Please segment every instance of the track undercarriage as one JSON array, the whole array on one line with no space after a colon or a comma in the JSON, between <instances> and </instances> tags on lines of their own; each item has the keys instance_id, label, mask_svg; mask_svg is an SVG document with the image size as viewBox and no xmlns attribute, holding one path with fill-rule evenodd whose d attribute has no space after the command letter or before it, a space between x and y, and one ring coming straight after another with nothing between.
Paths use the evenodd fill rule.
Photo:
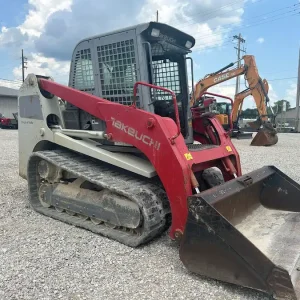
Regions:
<instances>
[{"instance_id":1,"label":"track undercarriage","mask_svg":"<svg viewBox=\"0 0 300 300\"><path fill-rule=\"evenodd\" d=\"M147 242L164 231L170 224L170 209L166 194L162 187L150 182L146 179L122 172L116 168L108 167L83 156L64 150L36 152L31 156L28 169L28 182L30 194L30 202L33 208L40 213L70 224L87 229L132 247L135 247Z\"/></svg>"}]
</instances>

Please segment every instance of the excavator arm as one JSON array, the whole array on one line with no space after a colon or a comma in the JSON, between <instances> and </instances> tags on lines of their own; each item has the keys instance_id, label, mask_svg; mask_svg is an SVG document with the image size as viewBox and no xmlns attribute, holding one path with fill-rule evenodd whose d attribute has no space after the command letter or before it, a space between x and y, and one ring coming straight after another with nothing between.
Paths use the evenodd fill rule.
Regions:
<instances>
[{"instance_id":1,"label":"excavator arm","mask_svg":"<svg viewBox=\"0 0 300 300\"><path fill-rule=\"evenodd\" d=\"M269 90L269 86L267 81L265 78L263 81L264 89L264 91L262 89L260 85L254 89L252 90L248 88L241 92L235 95L234 102L232 110L232 121L234 122L238 121L238 119L241 113L244 99L249 96L252 95L254 98L258 112L258 113L262 120L267 121L267 106L265 105L264 96L263 97L265 91L266 95L267 94Z\"/></svg>"},{"instance_id":2,"label":"excavator arm","mask_svg":"<svg viewBox=\"0 0 300 300\"><path fill-rule=\"evenodd\" d=\"M241 111L243 101L245 97L252 95L255 101L259 115L259 119L251 124L251 127L260 132L250 145L263 146L269 146L277 143L278 139L276 132L272 124L268 123L267 105L269 102L268 92L269 88L266 80L263 81L259 75L254 56L250 55L243 56L244 64L239 67L230 70L226 70L234 65L234 62L215 72L207 75L203 79L199 80L195 86L194 91L190 100L190 106L192 107L196 106L202 95L211 87L220 83L231 79L241 75L244 75L248 85L248 89L236 95L233 107L232 117L233 115L233 122L237 121L239 114ZM271 107L271 110L273 115L272 119L274 120L274 114Z\"/></svg>"},{"instance_id":3,"label":"excavator arm","mask_svg":"<svg viewBox=\"0 0 300 300\"><path fill-rule=\"evenodd\" d=\"M218 84L236 77L240 75L245 74L245 67L243 66L229 71L223 72L222 71L234 65L234 63L232 63L216 72L207 75L202 79L197 82L194 88L194 92L190 100L190 105L191 107L195 105L195 104L200 98L204 93L206 91L211 87Z\"/></svg>"},{"instance_id":4,"label":"excavator arm","mask_svg":"<svg viewBox=\"0 0 300 300\"><path fill-rule=\"evenodd\" d=\"M215 72L207 75L202 79L197 82L192 95L190 102L191 106L195 105L195 102L198 101L205 91L209 88L213 86L236 77L244 74L248 82L250 89L253 89L258 84L260 77L258 73L254 56L250 55L245 55L242 59L244 60L244 64L239 67L230 70L226 70L231 67L236 63L230 63L230 64Z\"/></svg>"}]
</instances>

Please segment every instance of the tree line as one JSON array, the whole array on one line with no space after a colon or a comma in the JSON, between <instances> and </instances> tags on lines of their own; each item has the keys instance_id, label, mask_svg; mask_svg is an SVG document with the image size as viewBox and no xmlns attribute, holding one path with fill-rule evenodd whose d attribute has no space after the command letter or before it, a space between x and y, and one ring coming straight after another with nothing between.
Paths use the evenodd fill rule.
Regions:
<instances>
[{"instance_id":1,"label":"tree line","mask_svg":"<svg viewBox=\"0 0 300 300\"><path fill-rule=\"evenodd\" d=\"M276 101L272 107L274 114L276 115L282 112L283 108L283 103L286 102L286 110L290 109L291 106L289 101L282 99L283 100ZM247 119L255 119L258 117L258 113L257 108L253 108L253 109L248 108L244 110L242 110L240 117ZM268 115L270 115L272 114L270 109L268 106L267 111Z\"/></svg>"}]
</instances>

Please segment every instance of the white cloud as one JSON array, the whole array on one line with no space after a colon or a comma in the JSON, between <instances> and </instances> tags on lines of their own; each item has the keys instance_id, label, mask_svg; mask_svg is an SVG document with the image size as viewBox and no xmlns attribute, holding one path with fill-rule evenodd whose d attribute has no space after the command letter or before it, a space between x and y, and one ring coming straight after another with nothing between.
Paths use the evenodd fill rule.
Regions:
<instances>
[{"instance_id":1,"label":"white cloud","mask_svg":"<svg viewBox=\"0 0 300 300\"><path fill-rule=\"evenodd\" d=\"M276 101L280 100L279 97L275 91L272 85L273 84L268 83L269 85L269 90L268 94L270 101L271 105L273 106Z\"/></svg>"},{"instance_id":2,"label":"white cloud","mask_svg":"<svg viewBox=\"0 0 300 300\"><path fill-rule=\"evenodd\" d=\"M59 81L65 84L68 82L69 62L59 62L55 59L45 57L36 50L33 43L40 37L44 30L50 16L56 12L64 10L65 11L69 11L73 0L29 0L28 3L30 7L23 23L16 27L9 28L3 27L0 32L0 48L4 47L13 51L19 52L21 47L24 48L24 53L28 60L28 69L25 70L26 74L33 73L43 75L54 76L55 80ZM22 78L22 73L21 66L13 68L12 72L15 78L19 80ZM18 87L19 83L5 81L0 84L10 87ZM47 67L45 67L45 63L47 63Z\"/></svg>"},{"instance_id":3,"label":"white cloud","mask_svg":"<svg viewBox=\"0 0 300 300\"><path fill-rule=\"evenodd\" d=\"M143 22L146 20L155 20L156 15L155 13L157 9L159 12L159 21L175 26L193 36L196 38L196 44L193 50L201 50L216 46L221 46L228 33L233 26L238 25L241 21L241 17L245 11L240 7L244 5L244 0L236 1L235 5L228 5L226 0L213 1L191 0L146 0L146 1L137 18L138 21ZM223 28L225 24L227 28Z\"/></svg>"},{"instance_id":4,"label":"white cloud","mask_svg":"<svg viewBox=\"0 0 300 300\"><path fill-rule=\"evenodd\" d=\"M34 73L35 74L47 76L53 76L54 80L58 82L67 85L68 81L70 62L58 61L53 58L47 58L39 54L33 53L30 60L30 64L28 64L28 69L26 69L26 74ZM22 79L22 71L21 66L13 69L13 73L16 79Z\"/></svg>"},{"instance_id":5,"label":"white cloud","mask_svg":"<svg viewBox=\"0 0 300 300\"><path fill-rule=\"evenodd\" d=\"M289 87L287 88L285 92L285 96L282 98L290 102L291 106L291 107L295 107L296 105L296 100L297 88L297 84L295 83L291 83Z\"/></svg>"},{"instance_id":6,"label":"white cloud","mask_svg":"<svg viewBox=\"0 0 300 300\"><path fill-rule=\"evenodd\" d=\"M0 34L0 47L7 47L5 48L14 47L19 47L25 42L28 40L28 35L25 33L24 35L19 28L7 28L3 26L1 29Z\"/></svg>"},{"instance_id":7,"label":"white cloud","mask_svg":"<svg viewBox=\"0 0 300 300\"><path fill-rule=\"evenodd\" d=\"M216 85L210 88L208 91L209 92L218 94L232 98L232 100L234 100L235 90L235 85L236 81L235 79L231 79L222 84ZM229 103L229 100L218 98L217 101L219 102L228 101Z\"/></svg>"},{"instance_id":8,"label":"white cloud","mask_svg":"<svg viewBox=\"0 0 300 300\"><path fill-rule=\"evenodd\" d=\"M24 48L25 55L29 57L27 73L35 73L55 76L55 81L58 75L65 83L68 75L72 51L78 41L85 37L113 30L135 24L155 20L157 9L159 13L159 21L172 25L196 38L195 50L201 51L210 47L221 46L224 42L230 29L241 22L241 18L244 12L243 8L245 0L236 1L233 5L228 5L226 0L213 1L209 0L133 0L129 1L119 0L112 0L105 3L98 0L28 0L29 8L23 23L15 27L9 28L3 27L0 32L0 48L6 47L11 52L19 54L20 48ZM20 67L13 69L13 74L20 79L21 72Z\"/></svg>"},{"instance_id":9,"label":"white cloud","mask_svg":"<svg viewBox=\"0 0 300 300\"><path fill-rule=\"evenodd\" d=\"M28 12L25 19L24 23L19 26L20 30L24 33L26 33L31 36L36 36L36 37L40 36L48 20L49 16L50 16L57 11L65 10L70 11L71 3L72 5L72 0L29 0L28 2L31 7Z\"/></svg>"},{"instance_id":10,"label":"white cloud","mask_svg":"<svg viewBox=\"0 0 300 300\"><path fill-rule=\"evenodd\" d=\"M265 41L263 37L261 37L257 39L257 42L261 44L265 42L263 41Z\"/></svg>"},{"instance_id":11,"label":"white cloud","mask_svg":"<svg viewBox=\"0 0 300 300\"><path fill-rule=\"evenodd\" d=\"M21 81L17 81L5 80L0 79L0 86L6 87L14 89L19 89L22 83Z\"/></svg>"}]
</instances>

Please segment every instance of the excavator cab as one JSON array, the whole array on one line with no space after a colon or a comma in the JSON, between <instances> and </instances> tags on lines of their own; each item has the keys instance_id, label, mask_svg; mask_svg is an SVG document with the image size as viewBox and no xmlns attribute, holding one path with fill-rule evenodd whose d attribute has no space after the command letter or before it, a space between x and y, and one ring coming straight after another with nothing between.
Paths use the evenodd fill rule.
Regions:
<instances>
[{"instance_id":1,"label":"excavator cab","mask_svg":"<svg viewBox=\"0 0 300 300\"><path fill-rule=\"evenodd\" d=\"M219 113L216 117L218 118L222 125L225 130L228 131L230 128L230 121L232 106L230 103L224 102L217 102L216 105L216 109Z\"/></svg>"}]
</instances>

